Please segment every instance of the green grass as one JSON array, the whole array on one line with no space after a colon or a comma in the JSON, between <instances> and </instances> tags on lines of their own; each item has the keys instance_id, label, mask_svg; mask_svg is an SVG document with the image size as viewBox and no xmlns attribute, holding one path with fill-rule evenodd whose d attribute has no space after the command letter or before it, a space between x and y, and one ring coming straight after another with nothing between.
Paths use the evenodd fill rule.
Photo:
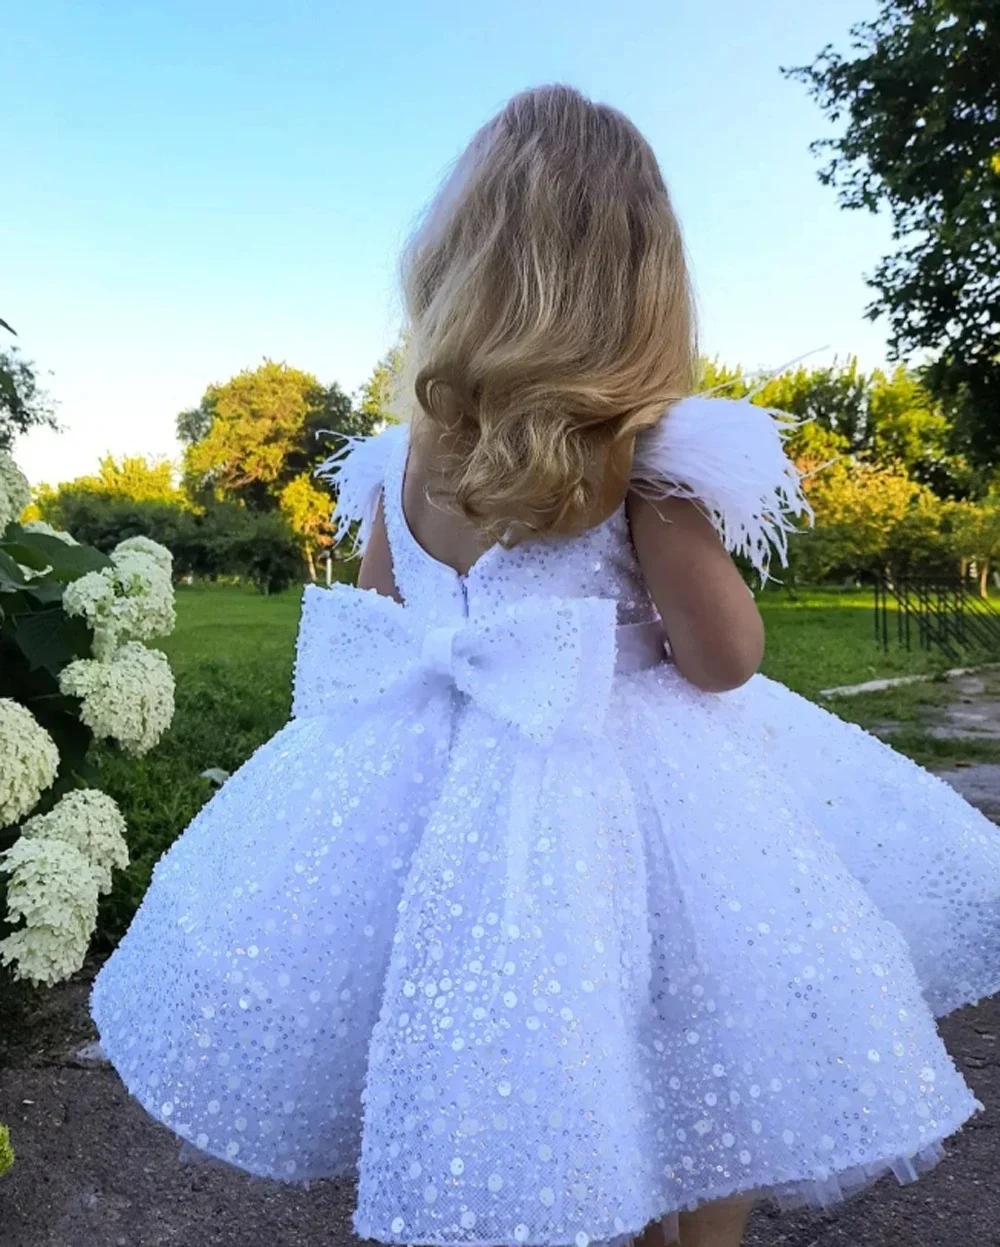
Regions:
<instances>
[{"instance_id":1,"label":"green grass","mask_svg":"<svg viewBox=\"0 0 1000 1247\"><path fill-rule=\"evenodd\" d=\"M940 717L942 708L955 692L943 678L876 692L824 700L818 696L821 689L921 673L940 677L953 663L942 655L915 648L909 652L895 643L895 616L889 614L890 646L886 652L874 640L873 596L865 591L823 589L804 592L793 597L780 590L771 590L760 599L768 635L768 651L763 671L846 719L885 736L895 748L926 767L939 768L977 762L1000 762L998 741L934 737L928 730ZM974 665L996 655L964 656L960 665ZM898 724L889 734L881 729Z\"/></svg>"},{"instance_id":2,"label":"green grass","mask_svg":"<svg viewBox=\"0 0 1000 1247\"><path fill-rule=\"evenodd\" d=\"M290 682L293 652L300 611L301 592L293 591L266 597L249 588L225 585L179 585L176 590L177 626L173 635L155 644L168 655L176 675L182 677L208 663L221 663L232 669L252 669L269 681L276 677Z\"/></svg>"},{"instance_id":3,"label":"green grass","mask_svg":"<svg viewBox=\"0 0 1000 1247\"><path fill-rule=\"evenodd\" d=\"M891 644L885 652L874 637L874 606L872 594L867 591L826 589L803 591L793 595L777 587L762 594L759 600L767 631L767 651L763 668L764 673L814 700L822 689L905 675L943 672L950 664L942 656L915 648L909 652L895 644L895 618L890 616Z\"/></svg>"},{"instance_id":4,"label":"green grass","mask_svg":"<svg viewBox=\"0 0 1000 1247\"><path fill-rule=\"evenodd\" d=\"M108 950L125 929L146 888L154 864L214 790L200 774L211 766L233 771L288 719L292 664L300 604L299 591L264 598L251 590L229 586L177 587L177 631L159 645L169 655L177 680L177 710L173 726L155 750L141 760L125 757L109 747L97 750L102 786L119 802L128 822L132 865L118 876L115 890L102 904L96 949ZM792 596L778 588L763 594L761 603L769 635L765 673L814 699L821 688L895 675L939 670L946 664L921 652L881 651L874 641L871 596L859 592L813 591ZM923 692L901 691L878 700L852 699L829 704L839 713L863 722L900 717L900 705L936 695L937 685L923 686ZM899 742L918 753L926 747L914 709L912 739Z\"/></svg>"}]
</instances>

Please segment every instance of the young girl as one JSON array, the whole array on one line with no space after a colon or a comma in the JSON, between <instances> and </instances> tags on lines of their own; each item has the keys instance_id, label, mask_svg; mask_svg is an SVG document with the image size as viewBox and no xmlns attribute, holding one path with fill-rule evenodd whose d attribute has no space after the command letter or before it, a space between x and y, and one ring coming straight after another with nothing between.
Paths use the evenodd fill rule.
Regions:
<instances>
[{"instance_id":1,"label":"young girl","mask_svg":"<svg viewBox=\"0 0 1000 1247\"><path fill-rule=\"evenodd\" d=\"M293 720L232 778L159 864L143 908L95 985L93 1006L103 1045L135 1097L194 1147L256 1173L292 1181L357 1173L357 1234L389 1243L576 1247L631 1238L733 1247L754 1198L824 1205L886 1172L912 1180L978 1106L940 1042L932 1018L1000 988L1000 840L996 829L939 781L868 736L755 673L764 648L761 620L726 546L764 569L802 500L774 418L745 402L691 398L695 359L690 292L678 226L652 150L624 116L559 87L518 96L473 139L418 230L405 259L409 375L401 398L413 420L348 448L331 462L342 532L360 522L361 588L307 589L298 648Z\"/></svg>"}]
</instances>

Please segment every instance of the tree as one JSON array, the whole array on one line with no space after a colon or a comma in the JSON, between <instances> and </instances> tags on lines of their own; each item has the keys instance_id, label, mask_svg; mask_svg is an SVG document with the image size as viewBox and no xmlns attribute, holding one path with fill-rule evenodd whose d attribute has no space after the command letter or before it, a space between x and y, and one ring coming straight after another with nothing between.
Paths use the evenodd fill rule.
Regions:
<instances>
[{"instance_id":1,"label":"tree","mask_svg":"<svg viewBox=\"0 0 1000 1247\"><path fill-rule=\"evenodd\" d=\"M321 385L313 375L270 360L254 370L245 370L222 385L209 386L199 408L210 415L207 424L189 419L191 413L182 413L177 429L183 437L200 432L196 440L189 442L185 455L186 474L201 488L208 488L219 499L239 500L255 511L276 510L280 491L310 460L309 436L317 426L321 402Z\"/></svg>"},{"instance_id":2,"label":"tree","mask_svg":"<svg viewBox=\"0 0 1000 1247\"><path fill-rule=\"evenodd\" d=\"M303 473L295 478L284 487L280 496L280 508L292 530L298 538L311 580L316 581L315 557L318 550L329 549L333 542L332 513L330 495L325 489L319 488L310 473Z\"/></svg>"},{"instance_id":3,"label":"tree","mask_svg":"<svg viewBox=\"0 0 1000 1247\"><path fill-rule=\"evenodd\" d=\"M890 374L877 369L870 377L867 397L871 437L870 452L874 462L900 464L913 479L932 488L942 498L961 498L982 492L986 484L985 476L970 465L964 456L954 453L953 422L917 375L898 365Z\"/></svg>"},{"instance_id":4,"label":"tree","mask_svg":"<svg viewBox=\"0 0 1000 1247\"><path fill-rule=\"evenodd\" d=\"M332 493L314 477L314 470L344 436L368 436L385 418L380 414L394 365L391 353L377 368L356 406L336 383L324 387L314 375L267 359L258 369L244 371L223 384L210 386L197 407L181 412L177 419L178 436L185 444L185 488L198 505L225 500L237 502L256 512L281 511L293 530L313 580L317 552L332 545Z\"/></svg>"},{"instance_id":5,"label":"tree","mask_svg":"<svg viewBox=\"0 0 1000 1247\"><path fill-rule=\"evenodd\" d=\"M36 427L58 428L52 404L47 394L40 388L34 365L25 359L16 346L0 352L0 450L9 450L16 436ZM0 319L0 328L14 334L14 330L4 321Z\"/></svg>"},{"instance_id":6,"label":"tree","mask_svg":"<svg viewBox=\"0 0 1000 1247\"><path fill-rule=\"evenodd\" d=\"M368 425L362 432L367 434L396 421L393 408L403 369L405 344L400 344L388 351L378 363L362 388L357 403L357 413Z\"/></svg>"},{"instance_id":7,"label":"tree","mask_svg":"<svg viewBox=\"0 0 1000 1247\"><path fill-rule=\"evenodd\" d=\"M798 579L821 579L835 571L856 573L879 571L891 576L941 557L943 549L941 533L942 503L928 488L917 483L898 468L882 467L844 458L807 480L806 492L815 513L815 529L791 547Z\"/></svg>"},{"instance_id":8,"label":"tree","mask_svg":"<svg viewBox=\"0 0 1000 1247\"><path fill-rule=\"evenodd\" d=\"M955 452L953 424L945 409L914 371L898 366L890 372L875 369L870 375L860 370L856 359L852 357L817 370L803 367L777 375L755 391L753 402L788 412L800 421L788 444L794 457L798 457L801 438L816 440L816 430L824 430L837 440L826 445L830 453L852 455L885 467L902 467L906 474L944 498L958 498L983 494L989 486L989 472L972 467L964 456ZM739 371L714 361L703 362L703 388L725 387L718 392L737 397L751 393L751 381Z\"/></svg>"},{"instance_id":9,"label":"tree","mask_svg":"<svg viewBox=\"0 0 1000 1247\"><path fill-rule=\"evenodd\" d=\"M991 462L1000 452L1000 190L1000 11L995 0L883 0L876 19L852 27L849 58L826 46L811 65L783 71L802 81L831 121L845 123L841 136L815 143L812 150L830 154L820 181L835 188L844 208L890 211L897 249L880 261L868 282L877 295L867 311L870 318L887 317L895 356L929 351L928 383L955 411L959 442L980 462Z\"/></svg>"},{"instance_id":10,"label":"tree","mask_svg":"<svg viewBox=\"0 0 1000 1247\"><path fill-rule=\"evenodd\" d=\"M123 456L120 460L109 454L100 458L97 473L80 477L60 487L67 491L88 492L135 501L180 501L181 493L174 483L174 467L163 457Z\"/></svg>"},{"instance_id":11,"label":"tree","mask_svg":"<svg viewBox=\"0 0 1000 1247\"><path fill-rule=\"evenodd\" d=\"M992 493L977 503L963 501L953 504L948 510L947 519L950 532L950 543L955 556L961 561L963 571L971 562L975 562L981 597L987 597L989 572L1000 559L1000 494Z\"/></svg>"},{"instance_id":12,"label":"tree","mask_svg":"<svg viewBox=\"0 0 1000 1247\"><path fill-rule=\"evenodd\" d=\"M371 421L354 410L350 399L335 383L324 388L313 374L268 359L255 370L245 370L221 385L210 385L198 407L181 413L177 422L178 435L185 444L185 477L191 493L241 501L253 510L266 511L278 509L282 492L293 479L311 470L332 451L338 434L356 435L371 431Z\"/></svg>"},{"instance_id":13,"label":"tree","mask_svg":"<svg viewBox=\"0 0 1000 1247\"><path fill-rule=\"evenodd\" d=\"M174 483L174 469L168 460L141 456L125 456L120 459L106 455L99 462L97 473L79 477L54 487L43 483L34 492L33 502L25 514L25 519L42 519L54 526L75 533L80 523L80 508L86 513L88 505L105 500L158 503L178 508L187 505L184 495Z\"/></svg>"}]
</instances>

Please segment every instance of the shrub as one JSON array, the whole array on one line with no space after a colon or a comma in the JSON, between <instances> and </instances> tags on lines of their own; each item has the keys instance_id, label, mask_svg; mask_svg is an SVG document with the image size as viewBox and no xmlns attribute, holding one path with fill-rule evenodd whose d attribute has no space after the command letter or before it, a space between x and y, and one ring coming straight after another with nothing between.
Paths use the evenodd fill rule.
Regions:
<instances>
[{"instance_id":1,"label":"shrub","mask_svg":"<svg viewBox=\"0 0 1000 1247\"><path fill-rule=\"evenodd\" d=\"M51 503L43 498L38 507L46 520L60 523L79 540L108 553L119 543L135 536L147 536L172 551L174 571L176 577L193 576L212 579L230 576L248 580L264 593L280 592L301 580L304 569L299 543L285 516L277 512L254 512L237 503L209 501L198 511L174 502L129 500L88 491L61 491Z\"/></svg>"},{"instance_id":2,"label":"shrub","mask_svg":"<svg viewBox=\"0 0 1000 1247\"><path fill-rule=\"evenodd\" d=\"M173 678L165 658L140 642L171 631L174 617L169 551L142 537L121 541L107 554L42 524L17 524L27 498L27 484L9 456L0 451L0 937L0 961L20 979L49 984L69 976L82 965L97 918L99 894L110 891L112 871L127 863L123 821L113 800L93 786L97 774L88 755L96 733L113 739L124 750L138 757L154 746L173 714Z\"/></svg>"}]
</instances>

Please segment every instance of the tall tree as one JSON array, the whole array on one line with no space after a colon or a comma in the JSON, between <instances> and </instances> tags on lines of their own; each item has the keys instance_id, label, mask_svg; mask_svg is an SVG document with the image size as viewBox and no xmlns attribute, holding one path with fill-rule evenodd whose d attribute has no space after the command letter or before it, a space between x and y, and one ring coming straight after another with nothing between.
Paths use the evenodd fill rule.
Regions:
<instances>
[{"instance_id":1,"label":"tall tree","mask_svg":"<svg viewBox=\"0 0 1000 1247\"><path fill-rule=\"evenodd\" d=\"M333 545L332 510L329 492L318 485L310 473L303 473L290 481L282 490L280 496L280 508L295 535L306 563L311 581L316 581L316 558L318 553L329 550Z\"/></svg>"},{"instance_id":2,"label":"tall tree","mask_svg":"<svg viewBox=\"0 0 1000 1247\"><path fill-rule=\"evenodd\" d=\"M178 433L185 446L185 474L197 491L207 489L218 497L241 501L253 510L277 510L283 488L329 453L338 433L355 433L358 425L350 400L335 384L324 388L313 374L268 359L256 369L244 371L222 384L209 386L198 407L179 414Z\"/></svg>"},{"instance_id":3,"label":"tall tree","mask_svg":"<svg viewBox=\"0 0 1000 1247\"><path fill-rule=\"evenodd\" d=\"M31 362L25 359L15 345L0 351L0 450L9 449L17 436L35 427L58 428L51 401L39 384L35 367ZM15 334L14 328L0 319L0 330Z\"/></svg>"},{"instance_id":4,"label":"tall tree","mask_svg":"<svg viewBox=\"0 0 1000 1247\"><path fill-rule=\"evenodd\" d=\"M811 65L783 71L804 82L830 120L844 123L840 137L820 141L812 147L830 157L819 178L834 188L845 208L890 211L897 249L880 261L868 282L876 293L867 315L889 319L891 348L898 357L925 351L933 358L927 376L936 393L954 405L960 442L982 463L1000 458L1000 7L995 0L882 0L876 19L852 27L850 55L845 57L827 45Z\"/></svg>"},{"instance_id":5,"label":"tall tree","mask_svg":"<svg viewBox=\"0 0 1000 1247\"><path fill-rule=\"evenodd\" d=\"M181 412L177 419L178 436L185 445L185 483L191 497L202 502L217 499L236 501L257 512L282 510L296 535L311 575L315 576L315 555L332 544L332 496L327 486L313 476L314 469L344 437L369 435L379 422L376 412L354 404L336 383L324 387L313 374L268 359L256 369L244 371L223 384L210 386L197 407Z\"/></svg>"},{"instance_id":6,"label":"tall tree","mask_svg":"<svg viewBox=\"0 0 1000 1247\"><path fill-rule=\"evenodd\" d=\"M403 365L405 342L391 349L381 358L361 390L356 402L357 413L370 425L364 432L368 433L395 421L394 406Z\"/></svg>"}]
</instances>

